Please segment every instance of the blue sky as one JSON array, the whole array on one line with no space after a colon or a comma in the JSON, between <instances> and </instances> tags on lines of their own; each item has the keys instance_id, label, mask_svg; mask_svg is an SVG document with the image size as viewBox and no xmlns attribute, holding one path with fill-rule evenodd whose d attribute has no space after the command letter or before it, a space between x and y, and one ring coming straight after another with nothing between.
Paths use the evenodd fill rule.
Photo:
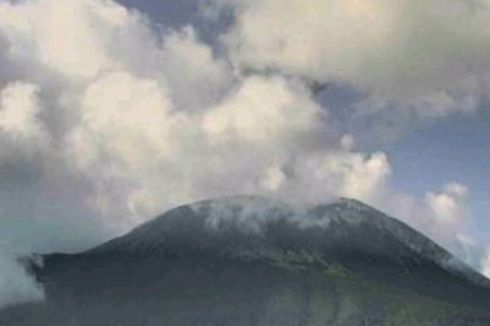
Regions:
<instances>
[{"instance_id":1,"label":"blue sky","mask_svg":"<svg viewBox=\"0 0 490 326\"><path fill-rule=\"evenodd\" d=\"M481 112L474 115L466 116L454 116L423 127L415 128L386 148L392 160L396 173L393 181L397 188L410 192L422 194L451 179L469 186L470 194L469 204L474 220L472 224L472 231L479 240L489 243L490 220L489 216L490 208L489 188L490 172L490 151L488 147L488 141L490 137L490 114L486 112Z\"/></svg>"}]
</instances>

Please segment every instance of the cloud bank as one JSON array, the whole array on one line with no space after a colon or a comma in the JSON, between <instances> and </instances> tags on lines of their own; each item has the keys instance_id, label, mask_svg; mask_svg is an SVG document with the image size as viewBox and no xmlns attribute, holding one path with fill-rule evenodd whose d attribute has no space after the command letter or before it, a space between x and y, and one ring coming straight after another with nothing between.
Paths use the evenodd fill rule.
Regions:
<instances>
[{"instance_id":1,"label":"cloud bank","mask_svg":"<svg viewBox=\"0 0 490 326\"><path fill-rule=\"evenodd\" d=\"M428 233L451 248L459 248L461 242L451 231L467 239L465 201L468 192L463 185L452 184L423 198L398 192L389 185L393 169L386 153L357 150L355 137L338 131L338 122L325 103L318 101L310 83L344 82L362 91L361 110L370 102L375 109L386 109L392 103L433 116L443 116L453 111L474 110L483 92L488 53L486 46L486 3L455 2L441 12L422 2L400 1L400 6L384 1L287 1L211 1L205 5L207 17L231 7L236 20L221 34L221 51L202 41L197 30L190 25L180 28L155 28L149 17L109 0L26 0L0 3L0 176L6 180L0 189L5 195L0 212L10 243L21 243L26 252L37 250L53 251L76 250L121 233L175 205L210 197L237 194L258 194L310 203L321 202L337 196L354 197L391 212ZM0 293L1 304L39 297L37 285L25 277L20 290L30 285L33 295ZM19 275L16 265L2 263L2 275Z\"/></svg>"},{"instance_id":2,"label":"cloud bank","mask_svg":"<svg viewBox=\"0 0 490 326\"><path fill-rule=\"evenodd\" d=\"M477 96L479 86L486 83L490 61L488 41L490 30L487 23L490 16L489 2L484 0L468 1L434 1L429 3L417 0L382 1L374 0L316 0L306 3L295 0L241 0L237 1L221 0L211 0L213 8L230 8L235 14L236 20L233 26L223 37L234 63L243 69L280 71L295 75L300 75L319 82L340 81L357 86L373 96L382 97L390 101L399 101L426 106L432 102L432 107L426 108L429 114L440 114L458 110L472 110L471 99Z\"/></svg>"}]
</instances>

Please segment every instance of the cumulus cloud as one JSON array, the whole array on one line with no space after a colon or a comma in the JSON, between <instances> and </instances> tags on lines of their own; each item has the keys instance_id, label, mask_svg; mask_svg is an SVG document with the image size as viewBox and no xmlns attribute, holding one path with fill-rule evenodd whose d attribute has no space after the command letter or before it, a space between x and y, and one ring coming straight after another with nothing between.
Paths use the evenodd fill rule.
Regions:
<instances>
[{"instance_id":1,"label":"cumulus cloud","mask_svg":"<svg viewBox=\"0 0 490 326\"><path fill-rule=\"evenodd\" d=\"M105 49L116 28L126 23L128 18L127 10L108 1L84 1L70 0L61 2L46 0L42 1L24 1L18 4L4 2L0 4L0 24L3 36L9 41L9 55L17 60L36 61L63 74L75 77L91 77L97 74L104 66L114 63Z\"/></svg>"},{"instance_id":2,"label":"cumulus cloud","mask_svg":"<svg viewBox=\"0 0 490 326\"><path fill-rule=\"evenodd\" d=\"M23 83L14 83L7 86L0 94L0 127L3 132L9 135L13 138L38 139L43 138L43 128L38 119L40 109L37 98L38 89L35 85Z\"/></svg>"},{"instance_id":3,"label":"cumulus cloud","mask_svg":"<svg viewBox=\"0 0 490 326\"><path fill-rule=\"evenodd\" d=\"M213 8L215 12L225 8L234 12L235 21L223 38L234 64L243 71L280 71L324 83L339 82L358 88L369 95L383 100L375 104L394 103L428 116L446 115L456 111L471 111L483 96L480 85L486 85L490 62L488 41L490 33L487 22L490 17L490 3L484 0L472 1L423 1L401 0L397 1L319 0L305 2L297 0L241 0L237 1L221 0L212 0L207 8Z\"/></svg>"},{"instance_id":4,"label":"cumulus cloud","mask_svg":"<svg viewBox=\"0 0 490 326\"><path fill-rule=\"evenodd\" d=\"M321 201L340 194L368 199L389 173L389 164L385 155L380 152L372 156L353 152L325 138L328 127L328 116L313 100L309 90L293 81L280 77L249 77L244 79L216 105L194 112L179 108L172 100L166 83L138 78L126 72L113 72L102 77L87 87L82 96L80 123L67 135L65 147L67 158L96 186L93 201L102 211L112 215L126 203L126 208L137 221L160 212L175 203L234 193L258 193L284 197L298 193L303 201ZM323 144L319 142L328 140L331 144ZM120 213L126 216L127 210Z\"/></svg>"},{"instance_id":5,"label":"cumulus cloud","mask_svg":"<svg viewBox=\"0 0 490 326\"><path fill-rule=\"evenodd\" d=\"M357 194L364 198L386 173L375 174L363 185L349 174L362 175L388 162L382 153L373 156L353 151L343 145L331 133L327 111L316 102L309 88L299 79L278 74L245 76L236 73L224 58L217 57L211 47L200 40L191 26L176 30L155 31L143 15L112 2L95 0L67 1L60 7L48 0L1 3L0 11L3 17L0 30L8 48L4 64L14 66L19 71L9 77L37 81L37 86L22 81L10 82L3 94L2 126L11 135L35 137L51 140L44 151L46 164L57 164L64 177L81 178L89 184L91 203L107 215L125 215L128 210L138 218L151 216L171 204L204 196L240 192L273 192L280 188L297 190L314 182L307 165L314 166L316 174L328 181L330 171L345 194ZM336 185L318 196L312 190L307 197L333 196ZM34 29L32 17L44 17ZM330 165L325 162L334 157L338 162ZM121 212L112 206L125 206ZM60 174L49 174L49 178L57 178Z\"/></svg>"},{"instance_id":6,"label":"cumulus cloud","mask_svg":"<svg viewBox=\"0 0 490 326\"><path fill-rule=\"evenodd\" d=\"M458 183L452 183L445 186L441 192L433 193L428 193L426 197L427 202L435 217L439 225L450 225L454 228L458 227L464 220L467 215L464 206L464 202L466 199L468 191L467 187Z\"/></svg>"},{"instance_id":7,"label":"cumulus cloud","mask_svg":"<svg viewBox=\"0 0 490 326\"><path fill-rule=\"evenodd\" d=\"M445 49L435 48L421 53L428 61L414 71L408 67L417 63L414 58L398 58L396 53L411 41L421 42L410 29L404 40L393 39L391 15L402 18L402 10L382 1L371 7L357 1L310 3L287 0L289 7L278 1L236 1L236 23L226 36L227 51L220 53L202 41L193 26L155 29L144 15L111 1L93 0L26 0L0 3L0 62L1 71L0 124L0 175L10 177L0 188L8 200L0 200L2 222L26 226L13 228L18 236L7 238L12 245L27 241L29 250L76 250L125 231L175 205L210 197L234 194L258 194L310 203L322 202L337 196L354 197L383 208L406 207L403 217L414 222L419 215L415 207L424 207L425 223L413 223L428 231L433 222L443 226L459 225L459 205L466 195L464 187L453 185L421 199L402 194L391 197L390 178L393 170L386 154L382 152L366 153L356 148L356 136L339 133L327 106L318 101L307 80L326 81L331 78L348 81L374 93L414 94L430 97L421 90L444 87L452 88L451 76L466 78L467 70L445 72L429 78L424 68L432 65ZM408 23L423 10L404 1ZM394 60L409 60L397 69L382 67L382 63ZM17 271L18 265L6 253L2 267ZM434 100L444 111L453 98L442 95ZM31 286L32 293L39 293L36 283L24 276L21 289ZM444 68L455 62L452 58L445 58ZM369 33L363 38L353 35L362 31ZM421 87L412 81L422 77ZM36 233L38 225L49 225ZM464 5L461 15L469 15ZM457 17L455 11L443 14Z\"/></svg>"}]
</instances>

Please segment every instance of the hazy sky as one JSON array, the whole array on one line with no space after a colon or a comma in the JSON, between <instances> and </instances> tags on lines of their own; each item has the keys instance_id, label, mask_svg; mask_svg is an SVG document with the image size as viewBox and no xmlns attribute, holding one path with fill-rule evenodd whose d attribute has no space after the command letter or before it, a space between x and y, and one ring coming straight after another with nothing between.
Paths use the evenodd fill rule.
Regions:
<instances>
[{"instance_id":1,"label":"hazy sky","mask_svg":"<svg viewBox=\"0 0 490 326\"><path fill-rule=\"evenodd\" d=\"M18 269L10 258L19 253L81 250L123 232L176 205L208 197L236 194L259 194L298 202L317 203L341 196L358 198L383 210L417 228L484 273L490 276L490 234L488 182L490 175L490 104L490 1L354 0L128 0L117 2L105 0L0 0L0 261L9 269L0 276L0 290L4 284L24 284L0 294L18 301L30 296L38 299L39 293L15 289L33 289L26 279L11 279Z\"/></svg>"}]
</instances>

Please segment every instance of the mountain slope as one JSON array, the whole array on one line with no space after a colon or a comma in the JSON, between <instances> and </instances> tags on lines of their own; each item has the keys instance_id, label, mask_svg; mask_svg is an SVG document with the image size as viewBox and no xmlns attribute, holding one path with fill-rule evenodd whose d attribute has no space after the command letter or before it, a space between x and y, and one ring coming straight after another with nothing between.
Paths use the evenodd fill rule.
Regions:
<instances>
[{"instance_id":1,"label":"mountain slope","mask_svg":"<svg viewBox=\"0 0 490 326\"><path fill-rule=\"evenodd\" d=\"M446 251L413 229L360 202L347 199L311 208L299 208L268 199L255 197L230 197L201 202L176 208L123 236L86 252L75 255L47 255L44 268L34 270L38 279L44 284L47 294L47 302L13 307L0 313L0 325L326 325L490 325L490 316L486 311L490 304L490 288L487 280L455 259Z\"/></svg>"}]
</instances>

